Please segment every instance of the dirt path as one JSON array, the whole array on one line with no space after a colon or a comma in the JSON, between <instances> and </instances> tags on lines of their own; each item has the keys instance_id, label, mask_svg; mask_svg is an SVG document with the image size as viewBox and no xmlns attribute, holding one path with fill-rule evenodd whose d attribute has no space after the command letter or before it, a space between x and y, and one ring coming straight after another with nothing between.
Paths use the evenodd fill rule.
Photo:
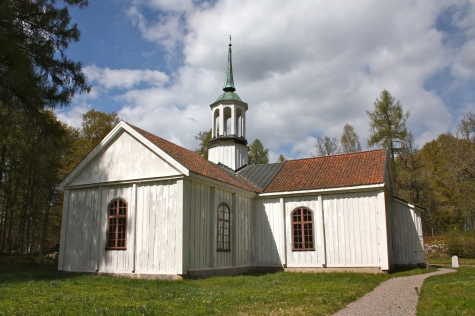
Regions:
<instances>
[{"instance_id":1,"label":"dirt path","mask_svg":"<svg viewBox=\"0 0 475 316\"><path fill-rule=\"evenodd\" d=\"M402 315L400 316L416 315L416 309L418 301L420 289L422 286L424 279L431 276L454 272L457 270L451 269L441 268L435 272L405 277L393 278L382 283L371 292L356 301L351 303L345 308L333 315L342 316L353 316L362 315L366 316L375 315L395 316Z\"/></svg>"}]
</instances>

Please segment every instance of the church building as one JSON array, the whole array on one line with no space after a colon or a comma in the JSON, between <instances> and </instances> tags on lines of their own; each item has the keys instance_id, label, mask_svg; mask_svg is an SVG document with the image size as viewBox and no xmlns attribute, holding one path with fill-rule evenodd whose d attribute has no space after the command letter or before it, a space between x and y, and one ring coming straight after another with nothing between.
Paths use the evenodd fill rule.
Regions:
<instances>
[{"instance_id":1,"label":"church building","mask_svg":"<svg viewBox=\"0 0 475 316\"><path fill-rule=\"evenodd\" d=\"M197 278L218 275L232 275L255 271L297 271L304 272L345 271L384 272L396 265L424 264L420 208L394 197L389 157L384 149L330 156L290 160L281 163L249 165L246 132L246 113L249 105L237 95L233 79L231 43L229 45L227 72L223 93L210 105L212 130L208 161L195 153L123 121L119 123L60 185L65 190L58 269L62 271L92 272L161 279Z\"/></svg>"}]
</instances>

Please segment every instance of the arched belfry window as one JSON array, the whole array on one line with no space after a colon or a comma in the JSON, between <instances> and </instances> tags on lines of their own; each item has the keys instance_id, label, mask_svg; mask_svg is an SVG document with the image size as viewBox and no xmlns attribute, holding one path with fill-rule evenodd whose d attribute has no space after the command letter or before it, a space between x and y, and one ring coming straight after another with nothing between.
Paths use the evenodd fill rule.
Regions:
<instances>
[{"instance_id":1,"label":"arched belfry window","mask_svg":"<svg viewBox=\"0 0 475 316\"><path fill-rule=\"evenodd\" d=\"M222 203L218 206L217 239L217 252L223 252L230 251L230 211L228 206L226 203Z\"/></svg>"},{"instance_id":2,"label":"arched belfry window","mask_svg":"<svg viewBox=\"0 0 475 316\"><path fill-rule=\"evenodd\" d=\"M108 228L106 249L113 250L126 250L126 240L127 218L127 204L123 199L118 198L113 200L109 203L108 210Z\"/></svg>"},{"instance_id":3,"label":"arched belfry window","mask_svg":"<svg viewBox=\"0 0 475 316\"><path fill-rule=\"evenodd\" d=\"M292 244L293 250L314 250L313 216L312 211L307 208L303 207L299 207L294 210L291 215L292 217Z\"/></svg>"}]
</instances>

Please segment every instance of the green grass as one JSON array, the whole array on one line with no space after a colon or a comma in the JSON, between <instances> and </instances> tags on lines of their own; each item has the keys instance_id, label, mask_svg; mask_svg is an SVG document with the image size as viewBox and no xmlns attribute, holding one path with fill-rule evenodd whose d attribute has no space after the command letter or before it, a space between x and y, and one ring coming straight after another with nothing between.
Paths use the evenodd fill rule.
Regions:
<instances>
[{"instance_id":1,"label":"green grass","mask_svg":"<svg viewBox=\"0 0 475 316\"><path fill-rule=\"evenodd\" d=\"M417 315L423 316L454 315L475 315L475 267L460 267L457 273L453 273L430 277L426 279L422 288L417 309Z\"/></svg>"},{"instance_id":2,"label":"green grass","mask_svg":"<svg viewBox=\"0 0 475 316\"><path fill-rule=\"evenodd\" d=\"M258 274L234 277L218 277L201 280L170 281L142 280L93 275L57 272L53 261L44 261L40 258L14 257L0 256L0 315L29 315L33 314L66 315L205 315L213 314L230 315L269 315L327 315L335 312L373 289L381 282L393 277L432 272L428 269L400 269L389 275L379 274L345 273L323 273L315 274L293 273Z\"/></svg>"},{"instance_id":3,"label":"green grass","mask_svg":"<svg viewBox=\"0 0 475 316\"><path fill-rule=\"evenodd\" d=\"M445 254L439 253L426 253L425 256L426 262L433 265L451 265L452 261L451 257ZM475 259L458 258L459 264L460 265L475 265Z\"/></svg>"}]
</instances>

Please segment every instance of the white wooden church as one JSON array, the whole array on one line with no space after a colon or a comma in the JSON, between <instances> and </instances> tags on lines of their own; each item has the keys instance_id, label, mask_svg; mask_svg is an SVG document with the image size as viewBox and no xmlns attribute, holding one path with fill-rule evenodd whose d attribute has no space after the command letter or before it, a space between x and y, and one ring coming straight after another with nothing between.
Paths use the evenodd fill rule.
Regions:
<instances>
[{"instance_id":1,"label":"white wooden church","mask_svg":"<svg viewBox=\"0 0 475 316\"><path fill-rule=\"evenodd\" d=\"M395 265L424 264L420 208L394 197L389 159L386 150L377 150L324 157L301 159L265 165L248 165L248 150L246 136L246 112L249 106L235 93L230 44L226 79L222 94L211 104L212 134L208 161L195 153L122 121L102 141L72 172L61 185L64 190L64 201L58 270L119 274L137 277L172 279L238 274L256 270L311 271L356 271L379 272L388 271Z\"/></svg>"}]
</instances>

